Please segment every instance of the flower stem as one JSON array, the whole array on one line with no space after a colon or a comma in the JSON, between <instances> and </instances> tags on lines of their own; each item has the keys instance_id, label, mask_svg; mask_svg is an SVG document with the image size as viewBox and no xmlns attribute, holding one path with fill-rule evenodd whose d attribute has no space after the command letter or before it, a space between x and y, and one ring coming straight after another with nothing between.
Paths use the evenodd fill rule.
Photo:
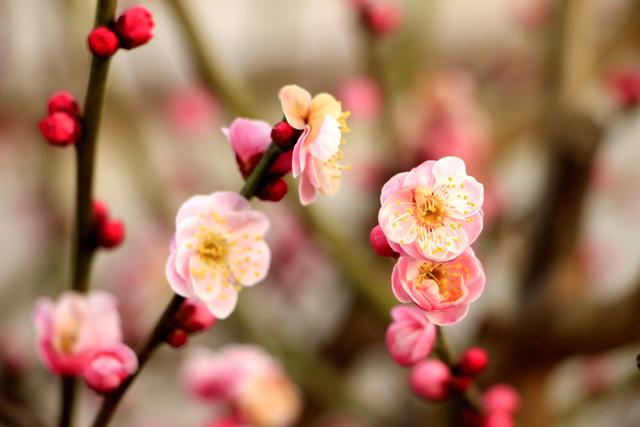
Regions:
<instances>
[{"instance_id":1,"label":"flower stem","mask_svg":"<svg viewBox=\"0 0 640 427\"><path fill-rule=\"evenodd\" d=\"M441 360L451 368L453 368L457 362L457 357L450 344L441 326L437 326L437 336L436 351ZM475 383L467 390L466 390L462 396L464 403L479 413L483 412L481 399L480 396L480 391Z\"/></svg>"},{"instance_id":2,"label":"flower stem","mask_svg":"<svg viewBox=\"0 0 640 427\"><path fill-rule=\"evenodd\" d=\"M76 203L75 226L73 237L73 253L71 261L71 289L82 292L86 291L88 287L91 262L95 248L92 236L93 217L92 208L94 171L95 167L95 148L102 112L110 58L100 58L93 56L89 79L85 96L83 120L83 132L75 146L76 150ZM68 427L72 425L75 400L75 378L62 378L62 389L61 408L59 422L59 427ZM95 27L104 25L114 20L117 0L98 0L96 8L95 21Z\"/></svg>"},{"instance_id":3,"label":"flower stem","mask_svg":"<svg viewBox=\"0 0 640 427\"><path fill-rule=\"evenodd\" d=\"M106 427L112 418L119 403L130 386L141 371L157 348L163 343L174 324L174 317L185 298L175 293L146 340L137 352L139 366L137 371L128 378L114 391L106 396L99 411L91 427ZM246 181L240 192L246 199L251 199L254 195L261 182L277 158L282 151L272 142L260 161Z\"/></svg>"}]
</instances>

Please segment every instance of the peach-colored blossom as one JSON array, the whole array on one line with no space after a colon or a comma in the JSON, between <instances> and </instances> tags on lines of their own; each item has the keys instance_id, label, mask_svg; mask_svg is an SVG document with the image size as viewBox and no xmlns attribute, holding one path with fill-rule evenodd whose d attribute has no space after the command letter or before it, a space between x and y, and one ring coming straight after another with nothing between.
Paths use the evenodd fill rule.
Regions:
<instances>
[{"instance_id":1,"label":"peach-colored blossom","mask_svg":"<svg viewBox=\"0 0 640 427\"><path fill-rule=\"evenodd\" d=\"M194 352L186 359L182 372L183 381L188 392L196 397L209 401L226 402L247 424L257 427L286 427L294 424L302 409L300 393L281 367L274 359L260 348L249 345L230 345L215 353L201 348Z\"/></svg>"},{"instance_id":2,"label":"peach-colored blossom","mask_svg":"<svg viewBox=\"0 0 640 427\"><path fill-rule=\"evenodd\" d=\"M165 270L167 278L174 292L184 297L202 301L217 318L223 319L229 316L235 308L239 293L243 287L253 286L265 278L270 265L270 250L263 238L269 227L269 220L263 213L251 209L247 200L236 192L216 192L209 195L200 195L192 197L181 206L176 217L176 232L170 248L171 252Z\"/></svg>"},{"instance_id":3,"label":"peach-colored blossom","mask_svg":"<svg viewBox=\"0 0 640 427\"><path fill-rule=\"evenodd\" d=\"M334 194L339 190L342 172L346 167L340 163L343 156L340 146L344 141L341 135L347 131L346 120L348 113L342 111L342 106L333 96L326 93L321 93L313 97L310 93L296 85L289 85L282 88L279 93L279 97L286 120L294 128L303 131L294 148L292 162L292 171L295 178L300 177L299 188L300 201L303 205L307 205L315 201L317 191L326 196Z\"/></svg>"},{"instance_id":4,"label":"peach-colored blossom","mask_svg":"<svg viewBox=\"0 0 640 427\"><path fill-rule=\"evenodd\" d=\"M114 343L97 349L90 354L83 376L88 386L99 393L109 393L119 387L121 383L136 371L138 367L138 362L136 354L127 345L120 343Z\"/></svg>"},{"instance_id":5,"label":"peach-colored blossom","mask_svg":"<svg viewBox=\"0 0 640 427\"><path fill-rule=\"evenodd\" d=\"M400 257L394 268L392 276L392 290L397 299L405 303L412 302L425 311L426 317L432 322L438 325L444 325L458 322L466 315L470 304L480 296L484 288L485 278L481 264L470 247L457 258L451 261L440 263L404 257Z\"/></svg>"},{"instance_id":6,"label":"peach-colored blossom","mask_svg":"<svg viewBox=\"0 0 640 427\"><path fill-rule=\"evenodd\" d=\"M55 302L47 298L42 298L37 301L34 311L34 321L37 334L39 355L43 362L52 372L62 375L78 375L83 372L91 354L98 348L121 341L121 332L120 321L116 306L116 299L105 291L93 291L87 295L72 291L67 291Z\"/></svg>"},{"instance_id":7,"label":"peach-colored blossom","mask_svg":"<svg viewBox=\"0 0 640 427\"><path fill-rule=\"evenodd\" d=\"M386 334L386 342L387 348L395 361L402 366L412 366L424 359L430 354L433 349L436 337L436 326L428 320L422 310L414 307L406 306L396 306L391 310L392 322L388 328Z\"/></svg>"},{"instance_id":8,"label":"peach-colored blossom","mask_svg":"<svg viewBox=\"0 0 640 427\"><path fill-rule=\"evenodd\" d=\"M415 258L443 262L457 257L477 238L481 231L483 214L481 209L484 197L484 187L474 178L467 175L464 162L456 157L445 157L435 161L427 161L407 172L397 174L387 181L381 191L381 206L378 217L379 222L392 248L402 254Z\"/></svg>"}]
</instances>

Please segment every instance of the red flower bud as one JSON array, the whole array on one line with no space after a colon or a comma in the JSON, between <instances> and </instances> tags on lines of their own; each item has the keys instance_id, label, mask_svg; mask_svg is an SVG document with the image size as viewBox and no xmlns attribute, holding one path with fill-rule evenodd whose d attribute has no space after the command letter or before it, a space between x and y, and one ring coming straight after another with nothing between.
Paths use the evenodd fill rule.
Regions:
<instances>
[{"instance_id":1,"label":"red flower bud","mask_svg":"<svg viewBox=\"0 0 640 427\"><path fill-rule=\"evenodd\" d=\"M123 242L125 235L125 230L123 222L118 220L107 220L99 226L97 234L97 242L98 246L109 249L117 247Z\"/></svg>"},{"instance_id":2,"label":"red flower bud","mask_svg":"<svg viewBox=\"0 0 640 427\"><path fill-rule=\"evenodd\" d=\"M88 37L88 45L90 50L95 56L102 57L108 57L114 54L119 47L119 41L117 36L113 31L106 27L97 27L91 31Z\"/></svg>"},{"instance_id":3,"label":"red flower bud","mask_svg":"<svg viewBox=\"0 0 640 427\"><path fill-rule=\"evenodd\" d=\"M80 136L81 128L80 123L75 118L64 112L56 112L51 114L40 121L39 128L44 138L51 144L60 146L64 146L74 144Z\"/></svg>"},{"instance_id":4,"label":"red flower bud","mask_svg":"<svg viewBox=\"0 0 640 427\"><path fill-rule=\"evenodd\" d=\"M398 255L390 246L385 235L384 234L380 225L376 225L370 232L370 243L372 248L378 255L386 257L397 257Z\"/></svg>"},{"instance_id":5,"label":"red flower bud","mask_svg":"<svg viewBox=\"0 0 640 427\"><path fill-rule=\"evenodd\" d=\"M400 5L392 3L384 4L378 4L370 2L361 9L363 21L371 33L381 35L392 33L396 31L402 24L404 19L402 10Z\"/></svg>"},{"instance_id":6,"label":"red flower bud","mask_svg":"<svg viewBox=\"0 0 640 427\"><path fill-rule=\"evenodd\" d=\"M176 316L176 320L180 328L181 329L190 334L209 329L215 324L217 320L213 314L209 310L204 303L190 300L185 300L181 306Z\"/></svg>"},{"instance_id":7,"label":"red flower bud","mask_svg":"<svg viewBox=\"0 0 640 427\"><path fill-rule=\"evenodd\" d=\"M167 343L174 348L178 348L184 346L187 342L188 338L188 334L183 330L178 328L171 333L167 339Z\"/></svg>"},{"instance_id":8,"label":"red flower bud","mask_svg":"<svg viewBox=\"0 0 640 427\"><path fill-rule=\"evenodd\" d=\"M144 7L140 6L136 6L124 12L118 19L115 25L115 30L120 40L120 46L126 49L131 49L144 44L151 40L153 36L152 31L154 27L154 22L152 14Z\"/></svg>"},{"instance_id":9,"label":"red flower bud","mask_svg":"<svg viewBox=\"0 0 640 427\"><path fill-rule=\"evenodd\" d=\"M49 99L48 104L48 113L51 115L57 112L63 112L68 113L71 117L76 117L80 115L80 109L78 104L72 94L66 91L58 91L52 95Z\"/></svg>"},{"instance_id":10,"label":"red flower bud","mask_svg":"<svg viewBox=\"0 0 640 427\"><path fill-rule=\"evenodd\" d=\"M489 358L485 350L479 347L472 347L462 354L460 362L460 369L463 374L471 376L476 376L483 372L487 367L489 362Z\"/></svg>"},{"instance_id":11,"label":"red flower bud","mask_svg":"<svg viewBox=\"0 0 640 427\"><path fill-rule=\"evenodd\" d=\"M288 190L288 186L285 180L281 179L276 180L267 182L260 190L256 195L262 200L271 201L276 202L281 200L286 194Z\"/></svg>"},{"instance_id":12,"label":"red flower bud","mask_svg":"<svg viewBox=\"0 0 640 427\"><path fill-rule=\"evenodd\" d=\"M272 129L271 134L271 138L274 143L281 149L286 151L293 148L302 132L299 130L292 127L289 123L285 121L281 121L275 125Z\"/></svg>"},{"instance_id":13,"label":"red flower bud","mask_svg":"<svg viewBox=\"0 0 640 427\"><path fill-rule=\"evenodd\" d=\"M100 226L108 219L109 215L108 208L106 204L98 200L94 200L92 203L93 214L94 218L94 223L99 226Z\"/></svg>"},{"instance_id":14,"label":"red flower bud","mask_svg":"<svg viewBox=\"0 0 640 427\"><path fill-rule=\"evenodd\" d=\"M633 108L640 103L640 69L632 67L620 67L610 72L607 78L607 84L609 91L614 99L620 107L627 109Z\"/></svg>"}]
</instances>

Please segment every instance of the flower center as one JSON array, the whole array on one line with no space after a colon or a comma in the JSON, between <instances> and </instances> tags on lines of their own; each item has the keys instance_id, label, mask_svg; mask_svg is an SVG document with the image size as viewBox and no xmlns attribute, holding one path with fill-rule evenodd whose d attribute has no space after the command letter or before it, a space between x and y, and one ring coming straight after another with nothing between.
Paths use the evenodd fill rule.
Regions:
<instances>
[{"instance_id":1,"label":"flower center","mask_svg":"<svg viewBox=\"0 0 640 427\"><path fill-rule=\"evenodd\" d=\"M417 215L421 222L428 226L439 226L443 224L444 218L446 215L446 209L444 204L439 197L438 197L430 190L423 187L418 187L414 192L414 200L416 205Z\"/></svg>"},{"instance_id":2,"label":"flower center","mask_svg":"<svg viewBox=\"0 0 640 427\"><path fill-rule=\"evenodd\" d=\"M73 348L77 340L78 336L78 326L77 322L73 319L69 319L58 326L56 333L56 338L54 342L54 346L61 352L65 354L69 354L73 352Z\"/></svg>"},{"instance_id":3,"label":"flower center","mask_svg":"<svg viewBox=\"0 0 640 427\"><path fill-rule=\"evenodd\" d=\"M416 280L418 286L422 285L425 281L430 280L436 283L440 296L446 301L457 301L463 294L462 290L456 285L456 281L450 280L449 274L446 268L441 264L437 264L429 262L424 262L419 265Z\"/></svg>"},{"instance_id":4,"label":"flower center","mask_svg":"<svg viewBox=\"0 0 640 427\"><path fill-rule=\"evenodd\" d=\"M206 263L217 263L224 260L228 253L228 243L226 239L219 234L211 231L206 231L200 239L198 244L197 251L201 259Z\"/></svg>"}]
</instances>

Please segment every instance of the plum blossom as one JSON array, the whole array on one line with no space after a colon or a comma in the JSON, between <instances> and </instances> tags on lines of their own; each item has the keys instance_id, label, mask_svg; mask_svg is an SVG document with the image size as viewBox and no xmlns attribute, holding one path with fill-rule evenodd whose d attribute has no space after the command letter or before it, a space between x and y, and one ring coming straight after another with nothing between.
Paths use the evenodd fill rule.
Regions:
<instances>
[{"instance_id":1,"label":"plum blossom","mask_svg":"<svg viewBox=\"0 0 640 427\"><path fill-rule=\"evenodd\" d=\"M425 311L426 317L432 322L438 325L444 325L456 323L466 315L470 303L476 300L481 294L484 288L485 278L481 264L470 247L457 258L451 261L440 263L404 257L400 257L394 268L392 276L392 290L398 300L405 303L412 302Z\"/></svg>"},{"instance_id":2,"label":"plum blossom","mask_svg":"<svg viewBox=\"0 0 640 427\"><path fill-rule=\"evenodd\" d=\"M117 311L115 298L107 292L99 291L93 291L86 295L73 291L67 291L55 302L47 298L41 298L36 303L33 316L37 335L38 349L40 357L49 370L56 374L73 376L82 374L93 353L98 349L121 341L122 336L119 316Z\"/></svg>"},{"instance_id":3,"label":"plum blossom","mask_svg":"<svg viewBox=\"0 0 640 427\"><path fill-rule=\"evenodd\" d=\"M341 135L348 131L346 123L348 112L343 112L341 104L332 96L326 93L321 93L312 98L309 92L295 85L289 85L282 88L279 93L279 97L286 120L293 128L303 131L294 148L292 162L292 171L295 178L300 177L299 188L299 196L302 204L307 205L315 201L317 191L326 196L334 194L339 190L343 170L347 168L338 162L342 161L343 154L340 147L344 142Z\"/></svg>"},{"instance_id":4,"label":"plum blossom","mask_svg":"<svg viewBox=\"0 0 640 427\"><path fill-rule=\"evenodd\" d=\"M217 318L223 319L229 316L235 308L242 287L253 286L265 278L270 265L270 251L263 239L269 227L269 219L262 213L251 209L247 200L236 192L215 192L209 195L198 195L187 200L180 208L176 217L176 232L171 245L171 252L166 264L165 272L171 288L178 294L184 297L202 301Z\"/></svg>"},{"instance_id":5,"label":"plum blossom","mask_svg":"<svg viewBox=\"0 0 640 427\"><path fill-rule=\"evenodd\" d=\"M259 427L284 427L292 425L297 419L301 410L301 402L300 393L277 362L260 348L249 345L230 345L215 353L205 349L199 349L187 357L182 372L183 382L187 391L193 396L206 401L221 402L226 403L241 420L252 426Z\"/></svg>"},{"instance_id":6,"label":"plum blossom","mask_svg":"<svg viewBox=\"0 0 640 427\"><path fill-rule=\"evenodd\" d=\"M89 360L84 370L84 379L88 386L99 393L109 393L119 387L122 382L137 370L138 366L138 362L136 354L127 346L121 343L116 343L102 347L96 350L89 356Z\"/></svg>"},{"instance_id":7,"label":"plum blossom","mask_svg":"<svg viewBox=\"0 0 640 427\"><path fill-rule=\"evenodd\" d=\"M447 261L457 257L477 238L481 231L483 214L481 209L484 197L483 185L474 178L467 175L464 162L456 157L445 157L435 161L427 161L407 172L397 174L387 181L381 191L381 206L378 217L380 225L392 249L409 257L440 262Z\"/></svg>"},{"instance_id":8,"label":"plum blossom","mask_svg":"<svg viewBox=\"0 0 640 427\"><path fill-rule=\"evenodd\" d=\"M430 354L433 349L436 337L436 329L435 325L428 321L423 311L415 307L403 306L396 306L391 311L391 315L393 320L386 333L386 344L389 351L395 361L402 366L412 366L424 359Z\"/></svg>"}]
</instances>

